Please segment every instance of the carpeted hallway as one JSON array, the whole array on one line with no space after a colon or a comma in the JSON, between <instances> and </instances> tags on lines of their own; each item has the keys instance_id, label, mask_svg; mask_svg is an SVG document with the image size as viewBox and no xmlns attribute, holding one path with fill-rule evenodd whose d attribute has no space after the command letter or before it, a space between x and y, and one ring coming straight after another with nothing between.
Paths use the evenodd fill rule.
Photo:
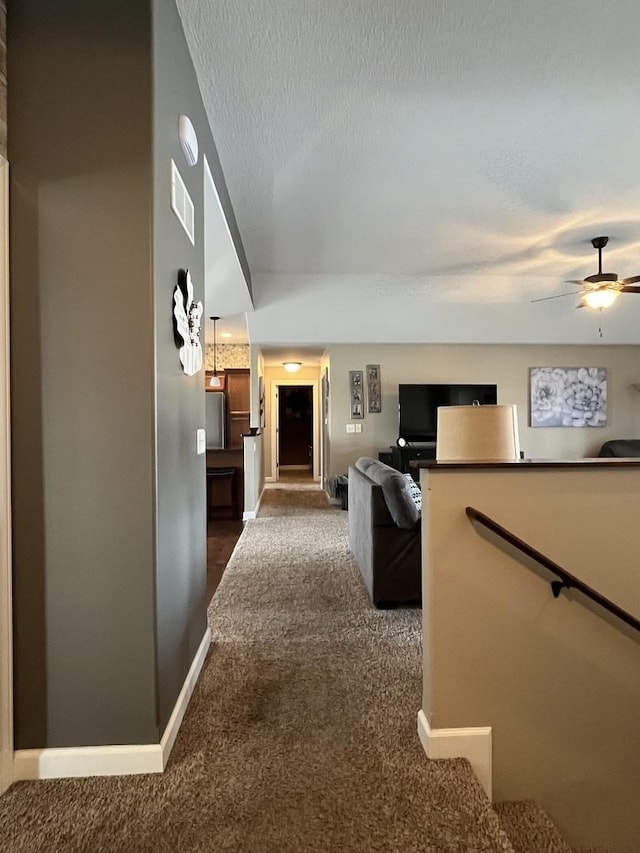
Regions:
<instances>
[{"instance_id":1,"label":"carpeted hallway","mask_svg":"<svg viewBox=\"0 0 640 853\"><path fill-rule=\"evenodd\" d=\"M420 610L376 611L369 601L347 546L347 514L328 504L320 491L265 490L260 516L247 524L208 611L214 641L164 775L19 783L0 799L0 849L6 853L37 853L169 851L245 851L253 853L384 851L509 851L513 849L465 761L427 762L415 732L421 689Z\"/></svg>"}]
</instances>

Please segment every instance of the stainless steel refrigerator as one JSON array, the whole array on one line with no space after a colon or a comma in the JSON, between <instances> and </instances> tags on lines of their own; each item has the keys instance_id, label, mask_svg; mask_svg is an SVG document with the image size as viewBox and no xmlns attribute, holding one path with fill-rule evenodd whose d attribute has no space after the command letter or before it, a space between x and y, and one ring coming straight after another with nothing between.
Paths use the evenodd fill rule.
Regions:
<instances>
[{"instance_id":1,"label":"stainless steel refrigerator","mask_svg":"<svg viewBox=\"0 0 640 853\"><path fill-rule=\"evenodd\" d=\"M226 420L225 395L223 392L205 391L206 431L206 445L207 449L224 449L226 446Z\"/></svg>"}]
</instances>

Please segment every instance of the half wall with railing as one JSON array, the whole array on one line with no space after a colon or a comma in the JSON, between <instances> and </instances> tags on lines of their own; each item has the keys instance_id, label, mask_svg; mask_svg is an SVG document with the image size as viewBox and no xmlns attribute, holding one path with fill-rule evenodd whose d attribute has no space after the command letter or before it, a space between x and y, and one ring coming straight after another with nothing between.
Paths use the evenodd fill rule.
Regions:
<instances>
[{"instance_id":1,"label":"half wall with railing","mask_svg":"<svg viewBox=\"0 0 640 853\"><path fill-rule=\"evenodd\" d=\"M640 789L640 598L640 460L580 460L572 463L523 461L511 463L420 463L423 505L424 692L420 720L422 740L430 755L468 755L494 801L531 798L541 803L573 845L604 845L614 853L636 850L640 831L637 794ZM549 584L562 583L562 593L556 596Z\"/></svg>"}]
</instances>

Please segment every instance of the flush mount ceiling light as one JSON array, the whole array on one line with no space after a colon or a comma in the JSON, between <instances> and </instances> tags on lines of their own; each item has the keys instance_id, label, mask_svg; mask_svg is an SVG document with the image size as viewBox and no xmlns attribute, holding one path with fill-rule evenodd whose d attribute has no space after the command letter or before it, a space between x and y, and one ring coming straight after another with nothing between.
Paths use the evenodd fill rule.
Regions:
<instances>
[{"instance_id":1,"label":"flush mount ceiling light","mask_svg":"<svg viewBox=\"0 0 640 853\"><path fill-rule=\"evenodd\" d=\"M284 368L287 372L294 373L299 371L303 363L296 361L287 361L282 364Z\"/></svg>"},{"instance_id":2,"label":"flush mount ceiling light","mask_svg":"<svg viewBox=\"0 0 640 853\"><path fill-rule=\"evenodd\" d=\"M197 136L193 124L187 115L180 115L179 120L179 137L185 158L189 166L193 166L197 163L199 150Z\"/></svg>"}]
</instances>

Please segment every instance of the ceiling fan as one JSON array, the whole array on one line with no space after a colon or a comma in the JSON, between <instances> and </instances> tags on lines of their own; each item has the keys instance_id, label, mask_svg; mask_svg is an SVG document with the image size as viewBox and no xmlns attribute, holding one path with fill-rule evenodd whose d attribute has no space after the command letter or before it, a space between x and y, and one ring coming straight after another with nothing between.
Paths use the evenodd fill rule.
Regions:
<instances>
[{"instance_id":1,"label":"ceiling fan","mask_svg":"<svg viewBox=\"0 0 640 853\"><path fill-rule=\"evenodd\" d=\"M606 235L591 239L591 243L598 252L598 272L581 280L573 280L569 283L582 285L580 290L532 300L533 303L575 294L581 294L581 301L577 307L589 307L595 309L602 310L611 306L622 292L640 293L640 287L632 285L640 281L640 275L633 276L623 279L619 279L616 273L603 273L602 268L602 250L607 244L609 239Z\"/></svg>"}]
</instances>

